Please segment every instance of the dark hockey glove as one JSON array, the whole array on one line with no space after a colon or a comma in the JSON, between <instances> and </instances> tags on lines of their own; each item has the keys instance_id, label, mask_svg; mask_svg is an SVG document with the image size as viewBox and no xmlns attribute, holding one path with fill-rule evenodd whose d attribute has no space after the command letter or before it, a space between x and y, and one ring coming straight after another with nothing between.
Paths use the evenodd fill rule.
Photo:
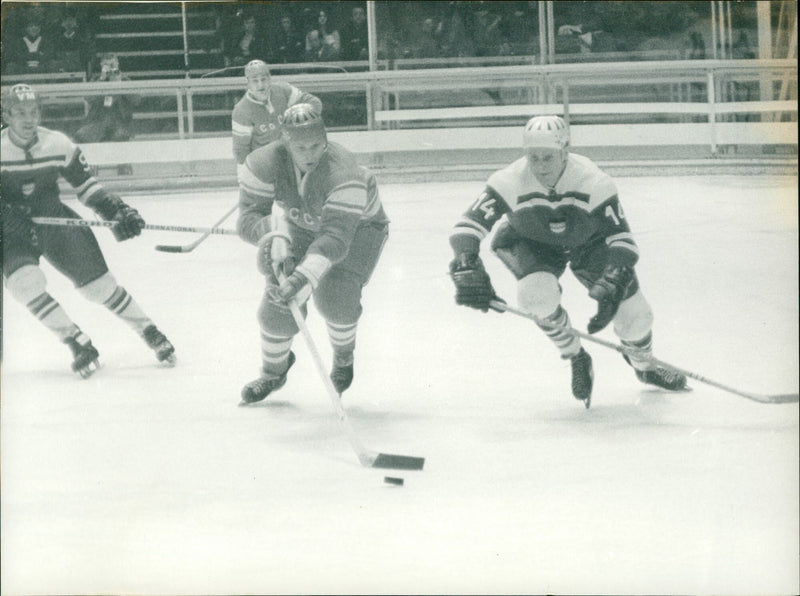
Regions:
<instances>
[{"instance_id":1,"label":"dark hockey glove","mask_svg":"<svg viewBox=\"0 0 800 596\"><path fill-rule=\"evenodd\" d=\"M607 265L599 279L594 283L589 292L590 297L598 302L598 311L591 319L588 325L588 331L593 334L605 328L611 321L616 313L628 287L632 281L634 273L632 268L620 265Z\"/></svg>"},{"instance_id":2,"label":"dark hockey glove","mask_svg":"<svg viewBox=\"0 0 800 596\"><path fill-rule=\"evenodd\" d=\"M486 312L491 308L490 301L495 300L503 302L496 294L492 286L489 275L485 270L480 257L474 253L461 253L450 264L450 275L456 287L456 293L455 300L457 304L471 307Z\"/></svg>"},{"instance_id":3,"label":"dark hockey glove","mask_svg":"<svg viewBox=\"0 0 800 596\"><path fill-rule=\"evenodd\" d=\"M10 205L3 202L2 213L2 227L3 241L7 243L34 246L38 245L38 239L33 222L30 220L31 214L30 207L26 205Z\"/></svg>"},{"instance_id":4,"label":"dark hockey glove","mask_svg":"<svg viewBox=\"0 0 800 596\"><path fill-rule=\"evenodd\" d=\"M259 241L257 257L257 265L259 272L266 276L271 286L280 286L279 278L281 273L287 278L293 273L296 265L296 259L291 249L291 238L283 232L270 232Z\"/></svg>"},{"instance_id":5,"label":"dark hockey glove","mask_svg":"<svg viewBox=\"0 0 800 596\"><path fill-rule=\"evenodd\" d=\"M122 241L130 239L140 234L146 223L137 210L129 206L125 205L117 213L114 218L116 225L112 226L112 231L117 241Z\"/></svg>"},{"instance_id":6,"label":"dark hockey glove","mask_svg":"<svg viewBox=\"0 0 800 596\"><path fill-rule=\"evenodd\" d=\"M87 204L106 221L114 221L115 225L111 229L117 241L123 241L139 235L146 223L137 210L129 206L119 197L108 192L104 196Z\"/></svg>"}]
</instances>

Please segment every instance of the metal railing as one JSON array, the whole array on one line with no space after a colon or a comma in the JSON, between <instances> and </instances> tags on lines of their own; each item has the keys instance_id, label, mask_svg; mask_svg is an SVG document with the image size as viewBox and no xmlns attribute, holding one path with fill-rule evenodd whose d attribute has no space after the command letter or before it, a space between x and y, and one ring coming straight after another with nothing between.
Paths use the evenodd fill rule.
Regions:
<instances>
[{"instance_id":1,"label":"metal railing","mask_svg":"<svg viewBox=\"0 0 800 596\"><path fill-rule=\"evenodd\" d=\"M324 95L326 114L336 112L338 99L345 97L364 119L355 124L342 125L331 118L331 128L371 130L407 124L390 123L392 111L483 107L478 118L487 125L507 124L508 106L563 106L563 113L570 116L570 104L601 104L607 117L614 114L614 103L620 104L619 113L668 114L687 113L685 104L701 102L707 107L698 111L711 122L735 113L758 113L777 121L797 118L797 63L793 60L727 60L632 62L593 64L516 65L484 67L432 68L420 70L380 70L361 72L319 72L311 74L274 75L274 80L285 80L308 92ZM166 133L167 138L191 138L208 134L199 132L197 124L202 118L230 116L231 101L244 92L242 76L191 79L183 78L113 82L37 83L37 89L51 103L111 94L136 94L142 97L174 98L167 107L136 113L137 121L161 119L175 122L173 132ZM228 103L209 107L210 102L197 100L204 96L229 99ZM750 96L743 102L732 90L747 84ZM458 118L443 118L445 126L459 126ZM218 130L221 136L230 130Z\"/></svg>"}]
</instances>

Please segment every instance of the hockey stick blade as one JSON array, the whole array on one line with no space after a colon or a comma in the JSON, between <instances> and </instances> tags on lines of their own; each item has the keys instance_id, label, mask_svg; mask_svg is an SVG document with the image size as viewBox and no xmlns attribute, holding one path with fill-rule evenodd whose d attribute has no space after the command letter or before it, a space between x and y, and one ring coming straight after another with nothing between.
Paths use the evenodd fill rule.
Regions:
<instances>
[{"instance_id":1,"label":"hockey stick blade","mask_svg":"<svg viewBox=\"0 0 800 596\"><path fill-rule=\"evenodd\" d=\"M425 459L422 457L418 457L378 453L374 461L372 462L371 467L376 468L407 470L422 470L424 465Z\"/></svg>"},{"instance_id":2,"label":"hockey stick blade","mask_svg":"<svg viewBox=\"0 0 800 596\"><path fill-rule=\"evenodd\" d=\"M651 356L649 361L654 364L682 374L688 377L722 390L759 403L772 404L799 403L799 397L797 393L772 394L757 394L740 390L705 377L699 374L676 366ZM590 342L610 348L624 355L636 353L636 351L578 330L573 328L569 331L575 336ZM508 312L534 321L539 323L537 317L529 313L510 306L498 300L491 300L490 307L498 312Z\"/></svg>"},{"instance_id":3,"label":"hockey stick blade","mask_svg":"<svg viewBox=\"0 0 800 596\"><path fill-rule=\"evenodd\" d=\"M192 251L209 237L210 232L206 232L196 240L186 245L156 245L155 250L163 252L176 253L187 253ZM212 229L217 228L225 222L238 208L238 202L221 218L217 222L213 224Z\"/></svg>"},{"instance_id":4,"label":"hockey stick blade","mask_svg":"<svg viewBox=\"0 0 800 596\"><path fill-rule=\"evenodd\" d=\"M320 355L315 343L306 325L302 314L296 300L292 299L288 304L293 318L305 341L313 361L339 420L344 430L348 440L360 463L365 467L407 470L421 470L424 464L424 458L373 452L365 447L357 435L341 403L341 396L336 390L326 371ZM284 279L281 274L280 279Z\"/></svg>"},{"instance_id":5,"label":"hockey stick blade","mask_svg":"<svg viewBox=\"0 0 800 596\"><path fill-rule=\"evenodd\" d=\"M176 253L180 253L187 252L191 251L194 247L193 246L187 249L181 246L163 245L156 245L155 250L163 252Z\"/></svg>"}]
</instances>

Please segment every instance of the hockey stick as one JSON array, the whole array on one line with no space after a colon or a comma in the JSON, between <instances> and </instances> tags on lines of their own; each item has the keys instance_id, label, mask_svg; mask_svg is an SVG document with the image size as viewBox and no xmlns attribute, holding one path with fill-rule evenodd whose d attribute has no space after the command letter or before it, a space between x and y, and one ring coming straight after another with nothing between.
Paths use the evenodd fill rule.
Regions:
<instances>
[{"instance_id":1,"label":"hockey stick","mask_svg":"<svg viewBox=\"0 0 800 596\"><path fill-rule=\"evenodd\" d=\"M336 390L327 373L319 353L307 327L297 302L293 299L288 302L293 317L305 340L312 357L338 417L345 429L349 442L356 453L361 464L366 467L405 470L422 470L424 463L424 458L375 452L368 449L361 443L353 428L341 403L341 396Z\"/></svg>"},{"instance_id":2,"label":"hockey stick","mask_svg":"<svg viewBox=\"0 0 800 596\"><path fill-rule=\"evenodd\" d=\"M701 375L681 368L650 356L649 361L655 365L680 373L688 377L730 393L761 403L770 404L798 403L799 399L798 393L771 394L758 394L742 391L705 377ZM580 338L612 349L624 355L636 354L637 350L614 343L575 329L570 329L571 333ZM491 308L500 312L505 311L529 319L538 323L539 321L537 317L529 313L512 307L503 302L493 299L490 303Z\"/></svg>"},{"instance_id":3,"label":"hockey stick","mask_svg":"<svg viewBox=\"0 0 800 596\"><path fill-rule=\"evenodd\" d=\"M173 253L187 253L192 251L207 238L211 233L209 230L196 240L189 244L180 246L176 245L156 245L154 250ZM238 208L238 202L234 207L225 214L220 220L213 224L212 229L215 229L231 216Z\"/></svg>"},{"instance_id":4,"label":"hockey stick","mask_svg":"<svg viewBox=\"0 0 800 596\"><path fill-rule=\"evenodd\" d=\"M89 220L74 218L46 217L31 217L32 223L43 225L50 225L80 227L114 227L118 222L112 221ZM178 232L201 233L228 235L238 235L238 232L234 230L218 228L196 227L163 225L151 224L145 224L142 229Z\"/></svg>"}]
</instances>

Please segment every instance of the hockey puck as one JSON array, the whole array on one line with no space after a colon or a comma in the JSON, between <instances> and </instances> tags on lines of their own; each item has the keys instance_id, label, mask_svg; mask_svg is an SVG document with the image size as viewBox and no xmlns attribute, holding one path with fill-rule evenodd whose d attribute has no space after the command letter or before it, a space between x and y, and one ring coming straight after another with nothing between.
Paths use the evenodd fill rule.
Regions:
<instances>
[{"instance_id":1,"label":"hockey puck","mask_svg":"<svg viewBox=\"0 0 800 596\"><path fill-rule=\"evenodd\" d=\"M390 477L386 476L388 477L384 477L384 482L391 485L402 486L403 486L404 482L403 478L394 477Z\"/></svg>"}]
</instances>

